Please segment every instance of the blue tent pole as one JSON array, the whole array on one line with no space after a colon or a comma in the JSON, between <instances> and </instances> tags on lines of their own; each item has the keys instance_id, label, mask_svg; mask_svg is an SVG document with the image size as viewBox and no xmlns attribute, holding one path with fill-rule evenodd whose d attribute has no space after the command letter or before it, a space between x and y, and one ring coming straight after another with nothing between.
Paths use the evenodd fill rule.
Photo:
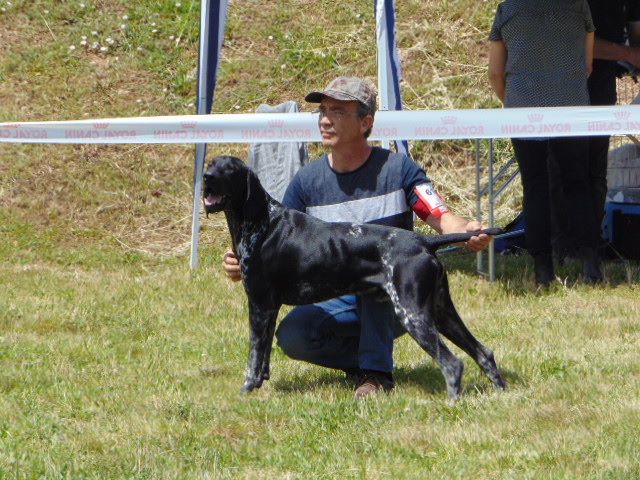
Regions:
<instances>
[{"instance_id":1,"label":"blue tent pole","mask_svg":"<svg viewBox=\"0 0 640 480\"><path fill-rule=\"evenodd\" d=\"M380 104L378 108L381 112L389 110L388 80L388 73L389 57L387 37L388 34L385 15L385 6L386 0L374 0L374 6L376 21L377 64L378 86L378 90L380 98ZM383 148L389 148L389 141L386 140L381 142Z\"/></svg>"},{"instance_id":2,"label":"blue tent pole","mask_svg":"<svg viewBox=\"0 0 640 480\"><path fill-rule=\"evenodd\" d=\"M212 106L220 55L224 36L228 0L201 0L200 46L199 51L198 80L197 115L210 114ZM202 176L206 151L206 143L196 144L193 185L193 199L191 244L190 267L194 271L198 265L198 249L200 225L201 196L202 188Z\"/></svg>"},{"instance_id":3,"label":"blue tent pole","mask_svg":"<svg viewBox=\"0 0 640 480\"><path fill-rule=\"evenodd\" d=\"M376 21L377 64L378 82L378 89L380 96L380 110L402 110L402 102L400 89L401 67L395 39L395 0L374 0L374 9ZM396 148L398 152L409 155L407 140L395 140ZM390 142L383 142L383 147L388 148Z\"/></svg>"}]
</instances>

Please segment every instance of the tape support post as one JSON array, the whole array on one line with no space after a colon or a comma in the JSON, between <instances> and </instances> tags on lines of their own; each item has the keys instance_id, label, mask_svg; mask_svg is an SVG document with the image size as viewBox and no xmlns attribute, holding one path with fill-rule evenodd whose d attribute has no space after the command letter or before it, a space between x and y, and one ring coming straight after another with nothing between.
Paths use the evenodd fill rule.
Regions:
<instances>
[{"instance_id":1,"label":"tape support post","mask_svg":"<svg viewBox=\"0 0 640 480\"><path fill-rule=\"evenodd\" d=\"M27 122L0 123L0 143L114 144L268 143L273 142L321 142L317 124L317 115L310 113L286 113L282 114L224 114L100 119L71 121ZM459 110L378 111L370 141L470 139L495 138L527 138L640 134L640 105L604 106Z\"/></svg>"}]
</instances>

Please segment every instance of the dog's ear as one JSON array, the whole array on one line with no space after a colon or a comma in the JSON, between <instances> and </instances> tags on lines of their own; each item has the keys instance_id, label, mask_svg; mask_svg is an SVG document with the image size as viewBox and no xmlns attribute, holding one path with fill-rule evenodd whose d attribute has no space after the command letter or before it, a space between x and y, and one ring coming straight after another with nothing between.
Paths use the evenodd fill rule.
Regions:
<instances>
[{"instance_id":1,"label":"dog's ear","mask_svg":"<svg viewBox=\"0 0 640 480\"><path fill-rule=\"evenodd\" d=\"M266 200L263 189L257 176L254 172L247 168L246 191L246 196L243 211L245 219L253 219L261 215L265 215L264 210L266 206Z\"/></svg>"}]
</instances>

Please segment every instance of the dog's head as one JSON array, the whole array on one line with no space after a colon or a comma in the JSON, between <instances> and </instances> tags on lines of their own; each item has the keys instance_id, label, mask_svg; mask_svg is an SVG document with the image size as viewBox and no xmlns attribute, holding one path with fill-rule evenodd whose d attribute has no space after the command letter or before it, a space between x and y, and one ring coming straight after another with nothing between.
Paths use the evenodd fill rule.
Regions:
<instances>
[{"instance_id":1,"label":"dog's head","mask_svg":"<svg viewBox=\"0 0 640 480\"><path fill-rule=\"evenodd\" d=\"M220 212L233 205L238 203L238 200L245 198L247 194L246 190L247 178L249 170L240 159L230 156L217 156L209 164L204 174L204 178L203 199L206 213Z\"/></svg>"}]
</instances>

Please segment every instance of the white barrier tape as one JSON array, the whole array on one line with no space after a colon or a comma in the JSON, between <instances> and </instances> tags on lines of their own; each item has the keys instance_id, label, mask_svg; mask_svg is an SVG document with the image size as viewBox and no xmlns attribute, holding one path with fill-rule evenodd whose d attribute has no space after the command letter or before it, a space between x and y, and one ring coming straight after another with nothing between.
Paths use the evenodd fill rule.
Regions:
<instances>
[{"instance_id":1,"label":"white barrier tape","mask_svg":"<svg viewBox=\"0 0 640 480\"><path fill-rule=\"evenodd\" d=\"M226 114L104 119L73 121L8 123L0 123L0 143L118 144L144 143L148 144L239 143L296 142L317 142L321 141L317 124L317 114L307 113L284 114ZM463 110L397 111L381 111L377 113L374 128L370 139L375 141L464 139L477 138L526 138L640 134L640 105L625 106L532 108Z\"/></svg>"}]
</instances>

